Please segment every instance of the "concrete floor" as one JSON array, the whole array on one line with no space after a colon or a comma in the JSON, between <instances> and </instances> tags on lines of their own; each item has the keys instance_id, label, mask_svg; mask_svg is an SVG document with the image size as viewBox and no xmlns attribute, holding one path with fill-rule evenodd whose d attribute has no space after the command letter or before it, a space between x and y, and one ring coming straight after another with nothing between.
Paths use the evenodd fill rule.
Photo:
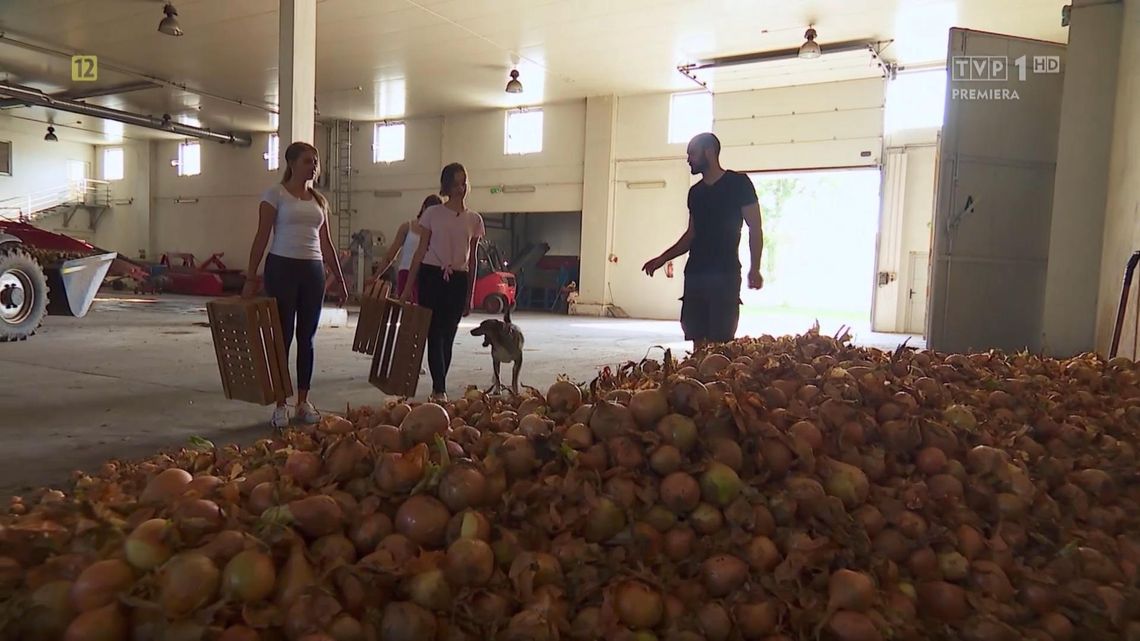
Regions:
<instances>
[{"instance_id":1,"label":"concrete floor","mask_svg":"<svg viewBox=\"0 0 1140 641\"><path fill-rule=\"evenodd\" d=\"M7 496L41 485L63 486L74 469L92 470L108 458L136 458L185 444L191 436L202 436L218 443L249 443L268 433L269 408L224 399L203 299L174 296L127 298L102 293L85 319L49 317L39 334L25 342L0 345L0 446L10 464L0 469L0 495ZM572 317L518 312L513 318L525 331L527 360L521 382L544 389L563 373L578 381L592 379L601 367L643 358L650 346L663 345L683 354L686 348L677 322ZM347 405L379 404L386 397L367 382L368 357L350 351L356 319L352 314L347 327L325 327L318 332L316 368L312 400L319 409L343 412ZM449 393L460 394L467 384L491 385L490 357L480 340L467 333L484 317L474 314L462 322L449 379ZM742 321L742 335L798 333L810 328L812 318L756 319ZM906 337L857 331L858 343L893 348ZM821 322L821 330L834 334L841 322ZM420 396L430 392L430 377L420 377Z\"/></svg>"}]
</instances>

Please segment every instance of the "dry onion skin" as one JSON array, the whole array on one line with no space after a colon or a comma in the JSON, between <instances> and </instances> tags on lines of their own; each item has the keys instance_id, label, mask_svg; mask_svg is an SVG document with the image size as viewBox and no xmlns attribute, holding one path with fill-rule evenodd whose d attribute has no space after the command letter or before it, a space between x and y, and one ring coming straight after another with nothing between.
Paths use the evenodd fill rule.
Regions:
<instances>
[{"instance_id":1,"label":"dry onion skin","mask_svg":"<svg viewBox=\"0 0 1140 641\"><path fill-rule=\"evenodd\" d=\"M892 352L853 347L846 336L826 337L814 330L803 335L743 339L676 360L632 362L604 370L587 385L563 380L515 398L488 396L473 388L449 405L395 401L326 418L314 429L285 432L243 448L200 441L143 461L110 461L94 474L76 474L66 491L45 489L12 499L0 527L0 639L358 639L715 641L719 639L870 641L920 639L1140 639L1140 496L1136 452L1140 427L1140 370L1132 361L1084 355L1066 360L993 352L962 355L901 348Z\"/></svg>"}]
</instances>

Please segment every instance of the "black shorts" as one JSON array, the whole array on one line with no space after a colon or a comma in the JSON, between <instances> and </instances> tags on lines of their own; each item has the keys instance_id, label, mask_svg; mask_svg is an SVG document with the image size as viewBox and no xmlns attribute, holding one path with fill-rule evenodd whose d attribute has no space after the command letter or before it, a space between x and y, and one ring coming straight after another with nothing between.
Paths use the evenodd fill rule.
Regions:
<instances>
[{"instance_id":1,"label":"black shorts","mask_svg":"<svg viewBox=\"0 0 1140 641\"><path fill-rule=\"evenodd\" d=\"M685 335L685 340L694 341L728 342L735 338L739 323L741 301L740 294L742 280L739 275L727 274L688 274L685 278L680 321Z\"/></svg>"}]
</instances>

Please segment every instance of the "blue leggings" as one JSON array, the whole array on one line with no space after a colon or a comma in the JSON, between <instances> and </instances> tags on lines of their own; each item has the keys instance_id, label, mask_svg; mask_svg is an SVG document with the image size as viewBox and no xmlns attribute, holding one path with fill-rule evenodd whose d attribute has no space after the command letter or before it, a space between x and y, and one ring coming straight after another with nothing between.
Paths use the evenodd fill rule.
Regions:
<instances>
[{"instance_id":1,"label":"blue leggings","mask_svg":"<svg viewBox=\"0 0 1140 641\"><path fill-rule=\"evenodd\" d=\"M295 330L297 341L297 390L310 390L314 363L314 339L318 326L323 303L325 284L325 275L322 261L287 258L270 253L266 259L264 273L265 288L268 295L276 299L281 320L285 350L288 357Z\"/></svg>"}]
</instances>

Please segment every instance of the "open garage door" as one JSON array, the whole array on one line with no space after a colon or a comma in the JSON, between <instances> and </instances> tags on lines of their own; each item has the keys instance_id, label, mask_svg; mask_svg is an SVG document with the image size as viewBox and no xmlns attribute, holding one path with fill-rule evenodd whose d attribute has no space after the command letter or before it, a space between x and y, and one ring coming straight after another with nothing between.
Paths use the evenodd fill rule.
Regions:
<instances>
[{"instance_id":1,"label":"open garage door","mask_svg":"<svg viewBox=\"0 0 1140 641\"><path fill-rule=\"evenodd\" d=\"M927 329L928 347L943 351L1040 349L1054 178L1063 83L1064 45L954 28L950 33L948 64L950 76L939 162Z\"/></svg>"}]
</instances>

